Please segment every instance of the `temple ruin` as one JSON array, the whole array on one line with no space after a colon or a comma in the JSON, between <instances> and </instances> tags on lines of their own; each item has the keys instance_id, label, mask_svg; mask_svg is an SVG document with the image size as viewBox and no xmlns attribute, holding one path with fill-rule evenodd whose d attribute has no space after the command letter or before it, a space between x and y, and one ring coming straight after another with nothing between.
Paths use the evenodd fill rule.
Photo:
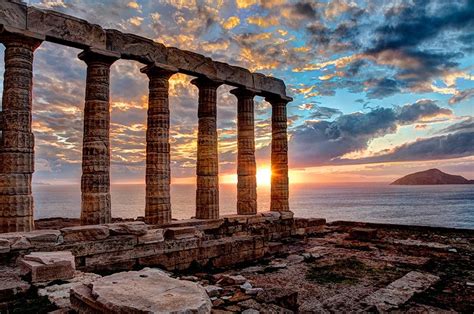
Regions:
<instances>
[{"instance_id":1,"label":"temple ruin","mask_svg":"<svg viewBox=\"0 0 474 314\"><path fill-rule=\"evenodd\" d=\"M254 114L254 96L263 96L272 105L271 178L271 212L289 212L288 193L288 156L286 107L291 98L287 96L284 81L220 62L195 53L164 45L142 37L102 27L62 13L30 7L19 1L1 1L0 6L0 41L5 47L5 67L1 116L0 165L0 233L34 230L34 204L31 186L32 176L34 172L34 135L32 127L32 109L33 61L35 49L45 41L84 50L78 56L87 66L83 143L81 189L82 194L81 225L106 224L111 222L110 169L110 104L109 100L110 68L115 61L122 59L137 61L144 65L141 71L149 81L149 93L146 140L146 197L145 220L148 224L163 226L171 223L170 181L169 104L169 78L177 72L197 77L190 82L199 89L198 111L196 219L219 219L219 199L217 117L217 88L223 84L235 86L231 93L237 97L238 179L237 215L256 215L257 209Z\"/></svg>"}]
</instances>

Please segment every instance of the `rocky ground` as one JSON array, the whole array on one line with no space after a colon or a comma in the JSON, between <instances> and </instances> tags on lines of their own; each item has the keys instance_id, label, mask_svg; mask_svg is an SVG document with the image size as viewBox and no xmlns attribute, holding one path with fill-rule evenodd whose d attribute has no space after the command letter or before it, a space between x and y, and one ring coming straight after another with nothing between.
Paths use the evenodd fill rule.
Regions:
<instances>
[{"instance_id":1,"label":"rocky ground","mask_svg":"<svg viewBox=\"0 0 474 314\"><path fill-rule=\"evenodd\" d=\"M231 313L352 312L383 312L398 311L414 313L439 312L474 312L474 264L472 260L474 251L474 231L448 229L337 223L328 225L319 235L304 239L292 238L284 243L276 242L272 243L269 257L256 263L225 270L209 269L193 269L183 273L170 273L171 277L197 283L205 289L210 299L213 313ZM60 282L51 282L47 284L32 284L32 289L20 279L21 275L2 270L0 274L2 285L11 287L8 291L19 294L16 309L21 312L41 313L60 309L66 313L71 307L69 292L73 288L99 280L103 274L90 274L78 272L72 279Z\"/></svg>"},{"instance_id":2,"label":"rocky ground","mask_svg":"<svg viewBox=\"0 0 474 314\"><path fill-rule=\"evenodd\" d=\"M325 232L318 237L309 238L304 242L287 243L279 256L263 261L258 264L211 275L206 273L196 273L191 277L182 277L186 279L197 280L206 286L213 302L213 311L217 313L240 312L318 312L389 311L396 310L406 312L442 312L447 311L472 313L474 309L474 290L473 235L460 232L446 232L441 229L425 230L390 228L376 228L377 232L363 228L354 230L351 226L327 226Z\"/></svg>"}]
</instances>

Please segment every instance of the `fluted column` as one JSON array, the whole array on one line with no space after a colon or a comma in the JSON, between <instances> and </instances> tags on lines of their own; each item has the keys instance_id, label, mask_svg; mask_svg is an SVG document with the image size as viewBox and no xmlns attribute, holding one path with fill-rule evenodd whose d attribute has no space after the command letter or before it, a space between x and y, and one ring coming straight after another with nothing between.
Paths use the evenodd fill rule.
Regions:
<instances>
[{"instance_id":1,"label":"fluted column","mask_svg":"<svg viewBox=\"0 0 474 314\"><path fill-rule=\"evenodd\" d=\"M169 134L170 122L169 99L169 78L179 70L166 65L153 64L140 70L148 75L149 81L149 91L146 140L146 194L145 217L146 223L153 224L163 225L171 222L170 181L170 153Z\"/></svg>"},{"instance_id":2,"label":"fluted column","mask_svg":"<svg viewBox=\"0 0 474 314\"><path fill-rule=\"evenodd\" d=\"M15 34L1 33L0 40L5 46L5 68L3 86L0 145L0 232L31 231L34 227L33 211L34 207L31 187L32 175L34 171L34 135L32 131L32 93L33 75L32 71L34 51L41 44L42 40Z\"/></svg>"},{"instance_id":3,"label":"fluted column","mask_svg":"<svg viewBox=\"0 0 474 314\"><path fill-rule=\"evenodd\" d=\"M110 141L109 137L110 125L110 109L109 96L110 66L120 57L117 54L101 50L91 49L83 52L78 57L87 64L86 97L85 96L84 118L83 149L81 188L82 194L81 223L84 225L109 223L111 219L110 176Z\"/></svg>"},{"instance_id":4,"label":"fluted column","mask_svg":"<svg viewBox=\"0 0 474 314\"><path fill-rule=\"evenodd\" d=\"M215 219L219 217L219 192L218 169L217 117L217 88L223 83L204 78L198 78L191 81L191 83L198 87L199 91L198 116L198 132L197 155L197 166L196 170L197 176L196 209L196 218L201 219Z\"/></svg>"},{"instance_id":5,"label":"fluted column","mask_svg":"<svg viewBox=\"0 0 474 314\"><path fill-rule=\"evenodd\" d=\"M271 169L272 173L271 182L271 211L289 211L289 190L288 167L288 150L287 127L287 117L286 106L289 101L279 98L268 98L266 99L272 106L272 130L271 153Z\"/></svg>"},{"instance_id":6,"label":"fluted column","mask_svg":"<svg viewBox=\"0 0 474 314\"><path fill-rule=\"evenodd\" d=\"M237 213L240 215L251 215L257 213L257 191L256 172L255 149L254 114L254 100L255 92L248 89L238 88L231 91L238 99L237 108L237 141L238 145L237 170L238 177L237 190Z\"/></svg>"}]
</instances>

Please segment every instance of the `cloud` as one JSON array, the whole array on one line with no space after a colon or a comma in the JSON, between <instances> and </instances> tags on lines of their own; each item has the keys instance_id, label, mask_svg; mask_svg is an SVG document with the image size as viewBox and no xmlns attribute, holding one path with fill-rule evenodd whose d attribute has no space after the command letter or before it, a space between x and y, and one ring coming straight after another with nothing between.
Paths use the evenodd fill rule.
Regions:
<instances>
[{"instance_id":1,"label":"cloud","mask_svg":"<svg viewBox=\"0 0 474 314\"><path fill-rule=\"evenodd\" d=\"M465 157L474 155L474 132L462 132L417 140L416 141L404 144L395 148L384 154L377 156L357 159L353 160L340 158L333 161L334 164L355 164L378 163L389 162L412 161L439 160Z\"/></svg>"},{"instance_id":2,"label":"cloud","mask_svg":"<svg viewBox=\"0 0 474 314\"><path fill-rule=\"evenodd\" d=\"M376 108L366 113L357 112L350 114L339 115L334 121L307 121L305 125L297 127L291 132L290 152L296 152L296 158L291 160L291 165L302 167L314 166L332 163L346 154L365 150L373 139L395 133L400 125L416 124L419 120L429 122L433 117L451 115L451 110L440 107L432 100L421 100L412 104L391 108Z\"/></svg>"},{"instance_id":3,"label":"cloud","mask_svg":"<svg viewBox=\"0 0 474 314\"><path fill-rule=\"evenodd\" d=\"M470 88L462 91L458 91L450 98L448 102L452 105L469 99L473 97L474 95L474 88Z\"/></svg>"}]
</instances>

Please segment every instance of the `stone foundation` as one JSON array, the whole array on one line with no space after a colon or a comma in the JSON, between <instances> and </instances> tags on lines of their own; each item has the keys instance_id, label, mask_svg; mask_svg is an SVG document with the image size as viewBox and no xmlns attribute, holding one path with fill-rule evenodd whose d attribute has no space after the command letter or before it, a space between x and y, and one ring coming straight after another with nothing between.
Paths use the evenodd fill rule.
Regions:
<instances>
[{"instance_id":1,"label":"stone foundation","mask_svg":"<svg viewBox=\"0 0 474 314\"><path fill-rule=\"evenodd\" d=\"M228 216L213 220L198 220L194 219L177 221L160 228L140 222L126 222L103 225L95 225L68 227L57 230L38 230L31 232L5 233L0 235L0 264L14 266L19 258L36 251L71 251L75 258L75 262L77 270L94 272L128 270L143 267L158 267L168 270L184 270L194 267L203 267L222 268L257 260L268 254L278 252L278 242L293 236L310 235L321 231L325 224L325 219L310 219L294 218L292 213L265 212L254 215L242 215Z\"/></svg>"}]
</instances>

